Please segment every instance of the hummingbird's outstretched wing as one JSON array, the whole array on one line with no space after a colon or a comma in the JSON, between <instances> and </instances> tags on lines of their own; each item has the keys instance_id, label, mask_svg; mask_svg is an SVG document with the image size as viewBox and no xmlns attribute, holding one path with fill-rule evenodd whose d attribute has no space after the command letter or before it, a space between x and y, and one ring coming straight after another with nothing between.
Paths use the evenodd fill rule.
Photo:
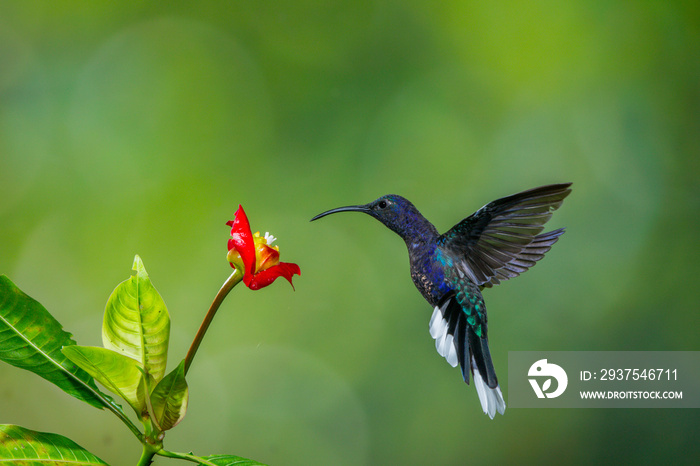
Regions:
<instances>
[{"instance_id":1,"label":"hummingbird's outstretched wing","mask_svg":"<svg viewBox=\"0 0 700 466\"><path fill-rule=\"evenodd\" d=\"M541 234L545 224L551 217L553 211L560 207L564 198L570 194L571 182L538 187L496 200L486 205L470 216L460 222L441 236L438 241L438 247L445 250L449 255L463 259L454 264L472 281L481 287L490 287L526 271L542 258L545 254L564 232L563 228Z\"/></svg>"}]
</instances>

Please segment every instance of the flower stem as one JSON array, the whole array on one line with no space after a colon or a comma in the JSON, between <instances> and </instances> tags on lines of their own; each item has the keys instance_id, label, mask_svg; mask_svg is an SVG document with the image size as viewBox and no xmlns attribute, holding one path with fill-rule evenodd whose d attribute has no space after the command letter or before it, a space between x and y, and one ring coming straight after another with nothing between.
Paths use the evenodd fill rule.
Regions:
<instances>
[{"instance_id":1,"label":"flower stem","mask_svg":"<svg viewBox=\"0 0 700 466\"><path fill-rule=\"evenodd\" d=\"M184 372L187 373L191 364L204 336L212 321L218 309L228 294L242 279L242 275L236 268L224 283L215 297L191 345L185 358Z\"/></svg>"}]
</instances>

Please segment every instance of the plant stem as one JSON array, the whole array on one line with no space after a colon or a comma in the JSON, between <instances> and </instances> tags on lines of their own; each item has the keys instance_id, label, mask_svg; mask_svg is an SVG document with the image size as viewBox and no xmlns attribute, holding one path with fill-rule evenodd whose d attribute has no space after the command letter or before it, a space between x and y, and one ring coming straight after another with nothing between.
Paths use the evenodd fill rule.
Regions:
<instances>
[{"instance_id":1,"label":"plant stem","mask_svg":"<svg viewBox=\"0 0 700 466\"><path fill-rule=\"evenodd\" d=\"M206 460L206 459L189 454L167 451L162 449L156 453L160 456L185 460L197 463L201 465L207 465L216 466L216 464Z\"/></svg>"},{"instance_id":2,"label":"plant stem","mask_svg":"<svg viewBox=\"0 0 700 466\"><path fill-rule=\"evenodd\" d=\"M156 453L156 449L153 448L153 446L146 442L144 442L143 451L138 463L137 462L137 466L149 466L152 462L153 457Z\"/></svg>"},{"instance_id":3,"label":"plant stem","mask_svg":"<svg viewBox=\"0 0 700 466\"><path fill-rule=\"evenodd\" d=\"M228 294L241 280L243 275L236 268L224 283L215 297L189 349L185 358L184 372L186 375L205 334L211 323L218 309Z\"/></svg>"}]
</instances>

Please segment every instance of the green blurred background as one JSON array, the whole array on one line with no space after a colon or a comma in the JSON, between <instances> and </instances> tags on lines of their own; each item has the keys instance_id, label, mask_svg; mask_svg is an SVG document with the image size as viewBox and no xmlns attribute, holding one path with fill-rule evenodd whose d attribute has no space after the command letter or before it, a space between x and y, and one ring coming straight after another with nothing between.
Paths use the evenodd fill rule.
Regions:
<instances>
[{"instance_id":1,"label":"green blurred background","mask_svg":"<svg viewBox=\"0 0 700 466\"><path fill-rule=\"evenodd\" d=\"M491 422L481 411L475 391L437 354L427 329L431 310L412 286L402 240L365 215L343 214L310 224L311 216L338 205L364 203L390 191L407 196L442 232L492 199L542 184L573 180L575 190L549 224L568 232L535 270L487 292L492 353L507 401L507 352L523 350L700 350L698 303L700 200L700 9L697 2L651 1L420 2L390 1L286 2L1 2L0 24L0 270L48 308L81 345L100 345L101 315L111 290L129 275L134 254L140 254L172 317L170 369L183 357L209 303L231 270L225 259L227 226L239 203L245 207L253 227L277 235L283 259L301 265L295 292L283 281L257 293L238 287L221 308L190 372L190 410L183 423L166 436L166 448L200 454L235 453L275 465L347 465L531 463L690 463L700 457L698 410L688 409L509 410ZM0 422L66 435L114 465L136 464L141 446L113 416L80 403L32 374L0 363Z\"/></svg>"}]
</instances>

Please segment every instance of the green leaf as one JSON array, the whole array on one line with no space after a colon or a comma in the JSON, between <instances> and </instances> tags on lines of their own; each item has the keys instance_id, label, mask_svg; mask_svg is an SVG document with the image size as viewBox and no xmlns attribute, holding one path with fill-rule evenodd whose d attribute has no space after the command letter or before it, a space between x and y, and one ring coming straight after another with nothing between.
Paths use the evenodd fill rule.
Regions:
<instances>
[{"instance_id":1,"label":"green leaf","mask_svg":"<svg viewBox=\"0 0 700 466\"><path fill-rule=\"evenodd\" d=\"M14 366L33 372L56 385L69 394L98 408L102 409L105 403L92 377L75 365L61 353L61 346L76 345L70 333L64 331L60 323L38 302L24 293L6 275L0 275L0 359Z\"/></svg>"},{"instance_id":2,"label":"green leaf","mask_svg":"<svg viewBox=\"0 0 700 466\"><path fill-rule=\"evenodd\" d=\"M184 417L187 409L188 401L188 388L184 372L184 367L185 361L183 360L176 369L171 372L160 381L151 394L151 401L156 421L163 431L169 430L179 423Z\"/></svg>"},{"instance_id":3,"label":"green leaf","mask_svg":"<svg viewBox=\"0 0 700 466\"><path fill-rule=\"evenodd\" d=\"M132 358L105 348L79 346L75 345L63 348L63 354L107 388L128 402L139 416L145 409L146 405L144 397L144 377L141 364Z\"/></svg>"},{"instance_id":4,"label":"green leaf","mask_svg":"<svg viewBox=\"0 0 700 466\"><path fill-rule=\"evenodd\" d=\"M43 465L108 465L104 461L81 447L70 439L57 434L36 432L16 425L0 425L0 464Z\"/></svg>"},{"instance_id":5,"label":"green leaf","mask_svg":"<svg viewBox=\"0 0 700 466\"><path fill-rule=\"evenodd\" d=\"M202 459L207 461L218 466L266 466L265 464L252 460L233 455L213 455L206 457L202 457Z\"/></svg>"},{"instance_id":6,"label":"green leaf","mask_svg":"<svg viewBox=\"0 0 700 466\"><path fill-rule=\"evenodd\" d=\"M143 364L144 370L157 381L161 380L165 372L170 328L170 318L163 299L153 286L138 254L134 261L133 269L136 273L129 279L119 284L111 295L107 303L103 323L103 346L107 348L135 359Z\"/></svg>"}]
</instances>

